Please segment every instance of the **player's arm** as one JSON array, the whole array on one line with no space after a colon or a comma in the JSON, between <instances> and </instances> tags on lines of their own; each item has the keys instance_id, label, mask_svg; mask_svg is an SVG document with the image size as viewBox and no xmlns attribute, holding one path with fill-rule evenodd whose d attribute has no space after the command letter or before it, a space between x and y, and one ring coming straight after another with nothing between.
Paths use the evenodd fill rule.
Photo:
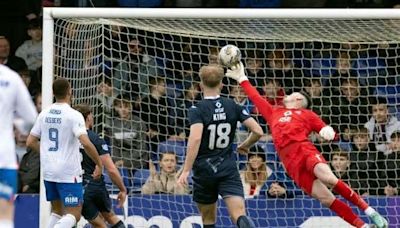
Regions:
<instances>
[{"instance_id":1,"label":"player's arm","mask_svg":"<svg viewBox=\"0 0 400 228\"><path fill-rule=\"evenodd\" d=\"M186 185L188 184L187 179L193 166L193 164L198 154L199 147L200 147L203 130L203 124L201 123L196 123L192 125L191 124L189 137L188 139L187 152L183 170L181 175L178 181L178 183Z\"/></svg>"},{"instance_id":2,"label":"player's arm","mask_svg":"<svg viewBox=\"0 0 400 228\"><path fill-rule=\"evenodd\" d=\"M35 152L39 152L40 151L40 147L39 138L31 134L30 133L26 141L26 146L31 149Z\"/></svg>"},{"instance_id":3,"label":"player's arm","mask_svg":"<svg viewBox=\"0 0 400 228\"><path fill-rule=\"evenodd\" d=\"M251 134L247 137L245 141L241 143L242 144L238 146L238 152L241 153L248 153L250 147L252 147L263 135L263 131L260 125L256 122L254 118L251 117L247 119L242 123L250 130Z\"/></svg>"},{"instance_id":4,"label":"player's arm","mask_svg":"<svg viewBox=\"0 0 400 228\"><path fill-rule=\"evenodd\" d=\"M249 98L254 104L258 109L262 116L266 118L267 122L273 110L273 109L271 104L263 98L261 96L257 90L252 86L244 72L244 67L242 63L240 61L240 63L230 69L227 70L226 76L231 78L237 81L244 90L247 95Z\"/></svg>"},{"instance_id":5,"label":"player's arm","mask_svg":"<svg viewBox=\"0 0 400 228\"><path fill-rule=\"evenodd\" d=\"M124 184L121 176L118 169L117 169L112 160L110 154L107 153L100 156L101 161L104 167L107 171L112 182L113 183L119 188L120 192L118 195L118 199L119 201L118 206L121 207L125 201L127 192L126 188Z\"/></svg>"},{"instance_id":6,"label":"player's arm","mask_svg":"<svg viewBox=\"0 0 400 228\"><path fill-rule=\"evenodd\" d=\"M95 147L90 140L87 134L80 134L80 136L78 138L81 144L84 148L85 152L97 166L95 171L93 174L94 178L96 179L100 177L102 173L103 167L102 162L98 153Z\"/></svg>"},{"instance_id":7,"label":"player's arm","mask_svg":"<svg viewBox=\"0 0 400 228\"><path fill-rule=\"evenodd\" d=\"M331 141L337 138L338 136L334 130L331 126L326 124L317 114L310 110L309 110L308 114L309 116L308 120L312 130L319 133L320 136L324 139L328 141Z\"/></svg>"},{"instance_id":8,"label":"player's arm","mask_svg":"<svg viewBox=\"0 0 400 228\"><path fill-rule=\"evenodd\" d=\"M26 143L27 148L29 148L36 152L39 152L40 150L40 143L39 141L41 133L41 126L40 128L41 123L41 119L42 119L41 115L39 115L30 133L27 138Z\"/></svg>"}]
</instances>

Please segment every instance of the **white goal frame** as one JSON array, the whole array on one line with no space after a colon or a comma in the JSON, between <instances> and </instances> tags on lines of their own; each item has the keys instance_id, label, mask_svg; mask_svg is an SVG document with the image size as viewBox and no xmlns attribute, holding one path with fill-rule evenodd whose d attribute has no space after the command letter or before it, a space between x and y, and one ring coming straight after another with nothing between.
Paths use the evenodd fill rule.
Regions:
<instances>
[{"instance_id":1,"label":"white goal frame","mask_svg":"<svg viewBox=\"0 0 400 228\"><path fill-rule=\"evenodd\" d=\"M54 19L57 18L171 18L195 18L199 19L204 18L226 18L239 18L254 19L258 18L279 19L400 19L400 9L192 9L150 8L44 8L43 13L43 44L42 101L43 109L52 104L52 86L54 71L54 62L53 58L54 48ZM50 205L45 198L45 192L41 190L40 197L40 227L45 227L47 223L50 213ZM41 189L44 189L44 187L41 174Z\"/></svg>"}]
</instances>

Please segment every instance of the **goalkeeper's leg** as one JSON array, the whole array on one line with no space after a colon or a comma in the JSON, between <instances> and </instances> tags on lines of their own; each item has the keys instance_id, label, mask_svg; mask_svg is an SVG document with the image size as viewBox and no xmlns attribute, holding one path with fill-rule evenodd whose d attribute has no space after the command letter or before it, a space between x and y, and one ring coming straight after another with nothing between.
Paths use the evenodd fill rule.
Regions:
<instances>
[{"instance_id":1,"label":"goalkeeper's leg","mask_svg":"<svg viewBox=\"0 0 400 228\"><path fill-rule=\"evenodd\" d=\"M366 226L365 222L358 217L352 210L348 205L337 199L336 198L333 194L320 180L316 179L313 184L312 189L312 194L311 192L312 197L316 198L317 199L325 206L329 208L346 221L350 224L358 228L362 228Z\"/></svg>"},{"instance_id":2,"label":"goalkeeper's leg","mask_svg":"<svg viewBox=\"0 0 400 228\"><path fill-rule=\"evenodd\" d=\"M243 197L237 196L230 196L224 198L224 201L226 205L231 218L238 228L255 228L255 226L252 220L247 216L246 217L245 203Z\"/></svg>"},{"instance_id":3,"label":"goalkeeper's leg","mask_svg":"<svg viewBox=\"0 0 400 228\"><path fill-rule=\"evenodd\" d=\"M333 187L333 190L355 205L360 209L366 213L377 226L379 228L385 228L388 226L388 222L382 216L366 203L366 202L360 195L355 192L345 183L337 178L333 173L328 165L323 163L318 163L314 168L314 173L317 178L325 185L329 187Z\"/></svg>"}]
</instances>

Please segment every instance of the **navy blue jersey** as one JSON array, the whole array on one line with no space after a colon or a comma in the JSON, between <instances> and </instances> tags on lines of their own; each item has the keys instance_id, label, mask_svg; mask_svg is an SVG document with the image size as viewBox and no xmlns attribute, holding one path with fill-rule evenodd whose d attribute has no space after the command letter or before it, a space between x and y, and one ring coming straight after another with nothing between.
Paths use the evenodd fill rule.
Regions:
<instances>
[{"instance_id":1,"label":"navy blue jersey","mask_svg":"<svg viewBox=\"0 0 400 228\"><path fill-rule=\"evenodd\" d=\"M206 158L228 158L232 157L232 144L234 140L237 124L238 121L242 122L250 117L249 113L241 106L237 104L232 100L227 98L218 97L213 99L205 99L199 102L190 108L188 113L190 125L198 123L202 123L204 127L203 130L201 143L196 161Z\"/></svg>"},{"instance_id":2,"label":"navy blue jersey","mask_svg":"<svg viewBox=\"0 0 400 228\"><path fill-rule=\"evenodd\" d=\"M80 151L82 155L82 161L81 165L84 172L83 177L84 183L97 184L101 185L105 183L102 176L100 180L93 180L92 174L93 174L96 165L92 160L85 152L83 148L81 148ZM109 154L110 153L109 148L105 141L97 135L94 131L88 129L87 133L90 140L92 142L96 149L99 155Z\"/></svg>"}]
</instances>

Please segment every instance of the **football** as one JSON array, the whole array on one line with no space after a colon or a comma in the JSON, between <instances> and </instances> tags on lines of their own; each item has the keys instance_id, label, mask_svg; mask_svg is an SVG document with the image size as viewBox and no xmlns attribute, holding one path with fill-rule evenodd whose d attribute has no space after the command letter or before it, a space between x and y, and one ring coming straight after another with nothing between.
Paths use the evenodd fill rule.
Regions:
<instances>
[{"instance_id":1,"label":"football","mask_svg":"<svg viewBox=\"0 0 400 228\"><path fill-rule=\"evenodd\" d=\"M241 59L241 52L239 48L234 45L225 45L220 51L218 56L218 60L220 64L224 66L229 68L237 64Z\"/></svg>"}]
</instances>

